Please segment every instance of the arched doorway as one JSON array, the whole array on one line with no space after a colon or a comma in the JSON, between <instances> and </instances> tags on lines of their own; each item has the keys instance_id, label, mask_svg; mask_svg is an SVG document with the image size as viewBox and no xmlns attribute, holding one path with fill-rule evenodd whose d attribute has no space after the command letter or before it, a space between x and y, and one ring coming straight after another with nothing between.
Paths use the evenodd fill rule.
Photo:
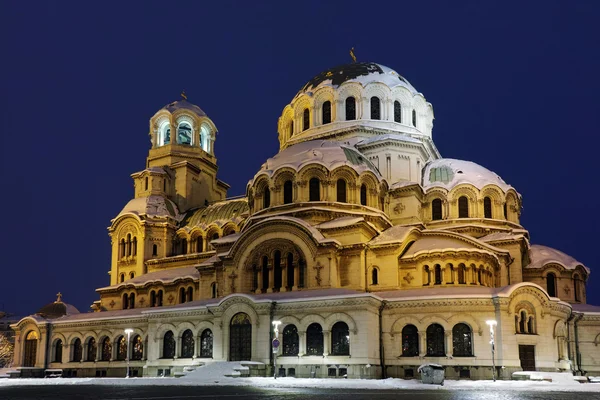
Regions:
<instances>
[{"instance_id":1,"label":"arched doorway","mask_svg":"<svg viewBox=\"0 0 600 400\"><path fill-rule=\"evenodd\" d=\"M39 338L37 332L32 331L27 334L25 342L24 351L24 360L23 367L34 367L36 362L37 350L37 344Z\"/></svg>"},{"instance_id":2,"label":"arched doorway","mask_svg":"<svg viewBox=\"0 0 600 400\"><path fill-rule=\"evenodd\" d=\"M232 318L230 324L230 338L229 357L230 361L251 361L252 327L250 319L248 315L244 313L237 313Z\"/></svg>"}]
</instances>

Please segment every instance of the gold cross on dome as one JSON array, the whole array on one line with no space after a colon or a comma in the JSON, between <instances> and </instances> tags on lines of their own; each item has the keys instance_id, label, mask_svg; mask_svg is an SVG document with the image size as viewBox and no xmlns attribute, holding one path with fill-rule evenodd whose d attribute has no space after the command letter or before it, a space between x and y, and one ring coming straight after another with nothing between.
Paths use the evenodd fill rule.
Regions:
<instances>
[{"instance_id":1,"label":"gold cross on dome","mask_svg":"<svg viewBox=\"0 0 600 400\"><path fill-rule=\"evenodd\" d=\"M352 47L350 51L350 55L353 60L353 63L356 63L357 60L354 52L354 47Z\"/></svg>"},{"instance_id":2,"label":"gold cross on dome","mask_svg":"<svg viewBox=\"0 0 600 400\"><path fill-rule=\"evenodd\" d=\"M185 88L184 90L182 90L181 94L180 94L183 100L187 100L187 96L185 92Z\"/></svg>"},{"instance_id":3,"label":"gold cross on dome","mask_svg":"<svg viewBox=\"0 0 600 400\"><path fill-rule=\"evenodd\" d=\"M63 296L61 292L59 292L56 294L57 298L56 302L61 302L62 300L62 296Z\"/></svg>"}]
</instances>

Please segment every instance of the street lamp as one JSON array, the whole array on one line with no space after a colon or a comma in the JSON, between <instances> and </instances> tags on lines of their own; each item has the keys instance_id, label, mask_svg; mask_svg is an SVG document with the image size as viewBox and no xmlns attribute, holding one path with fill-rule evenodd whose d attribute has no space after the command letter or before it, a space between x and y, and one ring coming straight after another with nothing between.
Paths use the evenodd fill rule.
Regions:
<instances>
[{"instance_id":1,"label":"street lamp","mask_svg":"<svg viewBox=\"0 0 600 400\"><path fill-rule=\"evenodd\" d=\"M497 324L497 320L489 320L485 322L490 328L490 335L491 339L490 342L492 354L492 358L493 368L492 372L493 376L493 380L495 383L496 379L495 368L495 345L494 332L494 328Z\"/></svg>"},{"instance_id":2,"label":"street lamp","mask_svg":"<svg viewBox=\"0 0 600 400\"><path fill-rule=\"evenodd\" d=\"M127 355L126 353L127 369L126 378L129 378L130 368L129 364L130 356L129 358L130 336L132 332L133 334L133 329L129 328L128 328L123 331L127 334Z\"/></svg>"},{"instance_id":3,"label":"street lamp","mask_svg":"<svg viewBox=\"0 0 600 400\"><path fill-rule=\"evenodd\" d=\"M277 377L277 354L280 343L278 336L279 333L278 326L281 325L281 321L275 320L277 321L272 321L274 334L275 334L275 338L272 341L272 347L274 363L274 379L278 378Z\"/></svg>"}]
</instances>

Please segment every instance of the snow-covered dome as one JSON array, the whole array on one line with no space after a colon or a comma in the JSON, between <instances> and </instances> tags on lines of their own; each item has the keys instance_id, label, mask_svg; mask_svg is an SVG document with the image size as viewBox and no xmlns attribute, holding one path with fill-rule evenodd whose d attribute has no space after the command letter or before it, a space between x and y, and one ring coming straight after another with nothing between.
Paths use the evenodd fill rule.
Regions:
<instances>
[{"instance_id":1,"label":"snow-covered dome","mask_svg":"<svg viewBox=\"0 0 600 400\"><path fill-rule=\"evenodd\" d=\"M308 164L320 164L330 171L341 166L348 166L354 169L359 175L366 171L370 171L381 179L381 175L376 167L363 155L353 147L339 142L320 140L315 140L300 143L287 148L265 162L256 176L266 173L271 176L278 170L285 167L291 168L298 171Z\"/></svg>"},{"instance_id":2,"label":"snow-covered dome","mask_svg":"<svg viewBox=\"0 0 600 400\"><path fill-rule=\"evenodd\" d=\"M319 88L327 86L335 88L339 87L343 82L357 82L365 86L370 83L379 82L384 84L391 88L401 86L407 89L413 94L418 93L416 89L403 77L395 71L383 65L371 62L357 62L343 65L328 69L317 75L304 85L296 96L302 93L309 93L314 92Z\"/></svg>"},{"instance_id":3,"label":"snow-covered dome","mask_svg":"<svg viewBox=\"0 0 600 400\"><path fill-rule=\"evenodd\" d=\"M36 313L44 318L49 319L53 319L61 317L67 315L80 314L79 310L74 306L70 304L62 302L61 297L62 295L59 293L57 300L42 307Z\"/></svg>"},{"instance_id":4,"label":"snow-covered dome","mask_svg":"<svg viewBox=\"0 0 600 400\"><path fill-rule=\"evenodd\" d=\"M150 196L131 199L119 214L117 218L125 214L134 214L138 216L155 217L171 217L175 219L181 219L176 204L170 200L162 196L156 195L150 195Z\"/></svg>"},{"instance_id":5,"label":"snow-covered dome","mask_svg":"<svg viewBox=\"0 0 600 400\"><path fill-rule=\"evenodd\" d=\"M589 269L580 262L559 250L549 247L541 245L531 245L529 252L530 262L525 268L536 269L543 268L545 265L553 263L561 265L568 270L575 270L579 265L589 273Z\"/></svg>"},{"instance_id":6,"label":"snow-covered dome","mask_svg":"<svg viewBox=\"0 0 600 400\"><path fill-rule=\"evenodd\" d=\"M471 184L479 189L481 189L487 185L491 184L499 187L505 192L513 187L508 184L499 176L493 172L473 162L468 161L445 158L431 161L424 168L422 179L422 186L426 189L433 187L442 187L449 190L458 185L464 183Z\"/></svg>"},{"instance_id":7,"label":"snow-covered dome","mask_svg":"<svg viewBox=\"0 0 600 400\"><path fill-rule=\"evenodd\" d=\"M206 114L200 107L196 105L191 103L184 99L172 102L164 106L161 110L166 110L172 113L176 112L178 110L183 109L188 110L193 112L199 116L206 116Z\"/></svg>"}]
</instances>

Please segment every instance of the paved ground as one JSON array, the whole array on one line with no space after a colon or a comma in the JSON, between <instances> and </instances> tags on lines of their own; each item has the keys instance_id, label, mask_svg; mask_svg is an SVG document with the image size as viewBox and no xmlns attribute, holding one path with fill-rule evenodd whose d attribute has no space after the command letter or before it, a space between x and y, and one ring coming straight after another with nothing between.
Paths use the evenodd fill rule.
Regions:
<instances>
[{"instance_id":1,"label":"paved ground","mask_svg":"<svg viewBox=\"0 0 600 400\"><path fill-rule=\"evenodd\" d=\"M206 386L140 386L136 387L87 385L69 385L0 387L0 399L5 400L147 400L173 400L177 399L190 400L220 399L224 400L249 399L322 400L326 399L337 400L359 400L388 399L413 400L567 400L600 400L600 393L533 392L513 391L448 391L443 389L422 391L416 390L366 390L324 389L262 389L246 387Z\"/></svg>"}]
</instances>

